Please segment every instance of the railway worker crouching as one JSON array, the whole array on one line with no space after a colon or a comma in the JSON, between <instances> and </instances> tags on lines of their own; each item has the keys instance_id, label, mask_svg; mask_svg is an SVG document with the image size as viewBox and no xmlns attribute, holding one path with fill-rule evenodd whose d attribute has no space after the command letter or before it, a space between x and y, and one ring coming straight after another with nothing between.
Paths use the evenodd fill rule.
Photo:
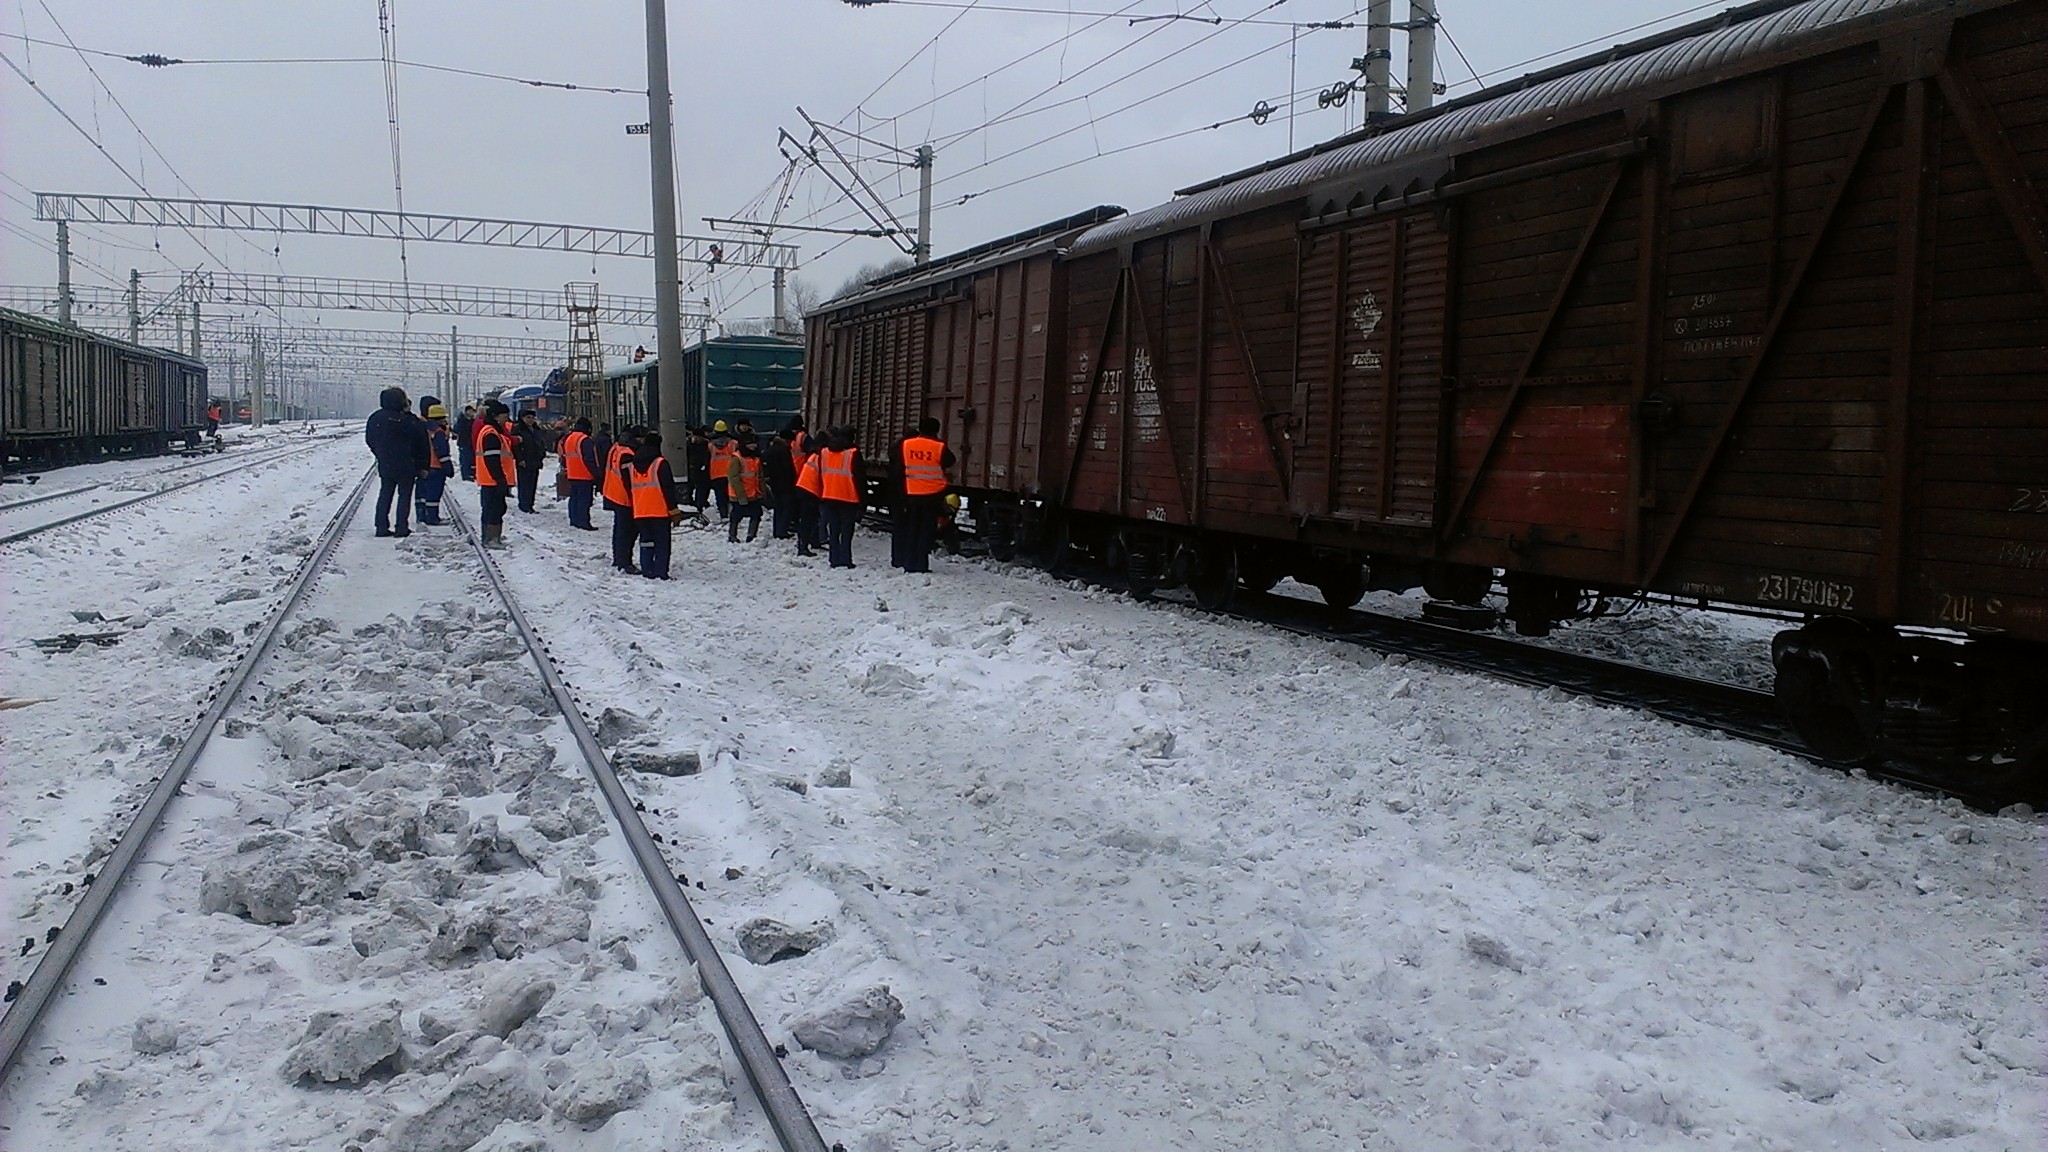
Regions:
<instances>
[{"instance_id":1,"label":"railway worker crouching","mask_svg":"<svg viewBox=\"0 0 2048 1152\"><path fill-rule=\"evenodd\" d=\"M635 519L629 477L626 470L632 462L643 430L636 426L624 430L617 441L611 444L605 456L601 492L605 507L612 515L611 557L613 568L638 576L642 570L633 561L634 546L638 536L638 526Z\"/></svg>"},{"instance_id":2,"label":"railway worker crouching","mask_svg":"<svg viewBox=\"0 0 2048 1152\"><path fill-rule=\"evenodd\" d=\"M916 434L900 441L895 450L896 466L891 475L900 475L900 489L891 495L896 497L892 529L893 562L908 573L928 573L948 483L945 471L956 464L953 452L938 436L941 423L933 416L920 419Z\"/></svg>"},{"instance_id":3,"label":"railway worker crouching","mask_svg":"<svg viewBox=\"0 0 2048 1152\"><path fill-rule=\"evenodd\" d=\"M850 426L840 426L832 431L827 446L817 454L820 502L830 567L854 569L851 553L852 538L863 506L866 467L860 457L853 430Z\"/></svg>"},{"instance_id":4,"label":"railway worker crouching","mask_svg":"<svg viewBox=\"0 0 2048 1152\"><path fill-rule=\"evenodd\" d=\"M640 570L643 577L666 580L670 578L673 519L680 514L682 495L662 452L662 442L658 433L649 430L643 437L626 469L630 501L640 544Z\"/></svg>"},{"instance_id":5,"label":"railway worker crouching","mask_svg":"<svg viewBox=\"0 0 2048 1152\"><path fill-rule=\"evenodd\" d=\"M740 438L738 454L730 462L727 481L727 497L729 504L728 527L728 542L739 542L738 531L742 519L748 523L746 542L755 542L761 526L765 493L761 452L757 443L750 438Z\"/></svg>"},{"instance_id":6,"label":"railway worker crouching","mask_svg":"<svg viewBox=\"0 0 2048 1152\"><path fill-rule=\"evenodd\" d=\"M596 478L598 459L590 432L591 422L586 416L576 420L572 428L560 441L562 470L569 483L568 514L571 527L583 530L596 530L591 518L594 482Z\"/></svg>"},{"instance_id":7,"label":"railway worker crouching","mask_svg":"<svg viewBox=\"0 0 2048 1152\"><path fill-rule=\"evenodd\" d=\"M516 469L513 457L509 409L494 400L486 407L484 415L479 421L475 438L476 478L480 493L480 527L483 545L488 548L504 548L504 524L509 498L517 482Z\"/></svg>"},{"instance_id":8,"label":"railway worker crouching","mask_svg":"<svg viewBox=\"0 0 2048 1152\"><path fill-rule=\"evenodd\" d=\"M453 434L459 453L461 478L468 482L476 479L476 453L475 442L478 429L478 413L475 405L465 405L453 426Z\"/></svg>"},{"instance_id":9,"label":"railway worker crouching","mask_svg":"<svg viewBox=\"0 0 2048 1152\"><path fill-rule=\"evenodd\" d=\"M375 508L375 535L379 537L407 537L416 481L427 473L429 449L425 424L410 411L406 392L395 385L380 392L379 409L366 420L365 439L376 460L379 479L379 491ZM396 505L396 529L391 518L394 500Z\"/></svg>"},{"instance_id":10,"label":"railway worker crouching","mask_svg":"<svg viewBox=\"0 0 2048 1152\"><path fill-rule=\"evenodd\" d=\"M426 407L428 451L427 471L418 479L415 490L417 520L421 525L437 526L443 523L440 508L447 481L455 469L451 459L446 407L437 401Z\"/></svg>"}]
</instances>

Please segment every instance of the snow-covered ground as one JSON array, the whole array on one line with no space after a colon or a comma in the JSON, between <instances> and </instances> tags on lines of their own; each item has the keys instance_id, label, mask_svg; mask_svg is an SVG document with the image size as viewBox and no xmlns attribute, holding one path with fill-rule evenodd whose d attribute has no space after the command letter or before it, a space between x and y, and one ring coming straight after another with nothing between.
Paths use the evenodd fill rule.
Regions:
<instances>
[{"instance_id":1,"label":"snow-covered ground","mask_svg":"<svg viewBox=\"0 0 2048 1152\"><path fill-rule=\"evenodd\" d=\"M679 533L677 581L644 581L607 570L604 533L577 533L547 504L543 516L512 515L503 569L619 761L703 760L698 775L627 777L826 1136L857 1152L950 1148L1407 1149L1639 1147L2035 1149L2048 1134L2044 823L2024 813L1993 817L1628 712L1092 590L1026 569L940 558L929 578L892 571L883 539L862 536L851 573L793 557L785 541L729 546L721 533ZM107 992L87 983L61 1066L37 1061L0 1100L5 1147L109 1147L161 1131L160 1147L339 1147L470 1083L525 1067L556 1095L579 1070L641 1062L655 1091L598 1129L548 1117L508 1123L478 1147L586 1149L766 1145L744 1106L728 1119L701 1076L667 1075L707 1030L707 1008L651 983L682 970L632 907L604 837L588 849L640 973L609 960L604 928L506 959L442 967L404 936L364 957L356 933L407 908L438 924L479 902L558 899L532 886L580 842L539 846L542 868L489 874L452 897L391 886L270 928L215 913L190 930L224 941L230 979L206 985L211 956L115 954ZM149 900L190 902L203 859L170 858L202 822L228 823L264 772L289 775L287 714L330 708L339 739L385 749L431 682L483 694L437 724L509 754L561 738L502 664L419 657L419 635L480 611L484 636L504 634L475 582L400 589L386 579L454 541L416 535L405 560L379 540L342 558L353 605L287 657L310 665L256 701L245 736L205 760L197 814L175 818ZM280 1071L314 1010L400 1003L408 1051L430 1053L417 1012L460 1019L519 965L547 966L560 991L526 1028L362 1088L292 1086ZM287 826L323 829L384 791L415 805L460 757L419 750L319 788ZM790 1027L799 1015L885 985L906 1017L872 1055L836 1059L803 1049ZM1644 627L1639 617L1616 644L1643 662L1744 668L1745 626ZM139 1055L130 1032L143 1014L214 1007L237 1024L197 1029L168 1055ZM811 952L757 965L739 957L734 930L759 916L821 931ZM68 588L10 580L8 611L56 617L104 573L74 560ZM499 828L519 847L520 816L502 792L458 799L470 819L502 800ZM80 714L112 709L84 676L65 689ZM10 873L42 849L10 848Z\"/></svg>"}]
</instances>

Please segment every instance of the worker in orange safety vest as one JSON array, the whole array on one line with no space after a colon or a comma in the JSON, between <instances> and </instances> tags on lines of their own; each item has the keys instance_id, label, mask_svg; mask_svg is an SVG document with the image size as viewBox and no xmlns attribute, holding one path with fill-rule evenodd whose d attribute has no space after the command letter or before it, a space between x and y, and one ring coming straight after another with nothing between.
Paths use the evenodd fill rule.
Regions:
<instances>
[{"instance_id":1,"label":"worker in orange safety vest","mask_svg":"<svg viewBox=\"0 0 2048 1152\"><path fill-rule=\"evenodd\" d=\"M827 447L817 453L815 460L818 472L820 504L831 568L854 568L851 551L852 535L864 504L865 470L851 426L840 426L832 431Z\"/></svg>"},{"instance_id":2,"label":"worker in orange safety vest","mask_svg":"<svg viewBox=\"0 0 2048 1152\"><path fill-rule=\"evenodd\" d=\"M739 542L738 531L742 519L748 523L746 542L752 543L757 539L762 520L764 500L767 491L763 480L762 457L758 443L743 439L740 443L739 453L732 461L728 472L727 491L729 503L728 526L728 542Z\"/></svg>"},{"instance_id":3,"label":"worker in orange safety vest","mask_svg":"<svg viewBox=\"0 0 2048 1152\"><path fill-rule=\"evenodd\" d=\"M934 417L921 418L916 434L897 442L891 474L896 490L892 492L892 564L910 573L930 572L930 554L936 542L936 528L943 498L949 487L946 470L956 463L950 448L937 437L941 423Z\"/></svg>"},{"instance_id":4,"label":"worker in orange safety vest","mask_svg":"<svg viewBox=\"0 0 2048 1152\"><path fill-rule=\"evenodd\" d=\"M663 456L660 434L650 430L642 436L633 456L625 467L629 498L640 544L640 573L647 578L670 580L673 518L680 513L682 497L669 465Z\"/></svg>"},{"instance_id":5,"label":"worker in orange safety vest","mask_svg":"<svg viewBox=\"0 0 2048 1152\"><path fill-rule=\"evenodd\" d=\"M595 457L595 446L590 433L593 425L588 417L579 417L558 445L562 471L569 484L568 513L570 526L583 530L596 530L590 519L598 462Z\"/></svg>"},{"instance_id":6,"label":"worker in orange safety vest","mask_svg":"<svg viewBox=\"0 0 2048 1152\"><path fill-rule=\"evenodd\" d=\"M509 409L501 402L493 401L487 405L475 431L476 479L480 493L480 528L485 548L504 548L504 522L510 498L517 483L517 471L513 455L513 440Z\"/></svg>"},{"instance_id":7,"label":"worker in orange safety vest","mask_svg":"<svg viewBox=\"0 0 2048 1152\"><path fill-rule=\"evenodd\" d=\"M610 448L604 463L601 492L605 507L612 515L611 557L613 568L636 575L642 571L633 561L634 546L638 536L638 527L635 519L629 479L626 470L634 456L644 430L636 425L624 430Z\"/></svg>"},{"instance_id":8,"label":"worker in orange safety vest","mask_svg":"<svg viewBox=\"0 0 2048 1152\"><path fill-rule=\"evenodd\" d=\"M711 436L708 441L709 451L708 474L720 519L727 518L729 501L726 481L732 460L738 455L739 441L730 433L727 421L719 420L714 423Z\"/></svg>"}]
</instances>

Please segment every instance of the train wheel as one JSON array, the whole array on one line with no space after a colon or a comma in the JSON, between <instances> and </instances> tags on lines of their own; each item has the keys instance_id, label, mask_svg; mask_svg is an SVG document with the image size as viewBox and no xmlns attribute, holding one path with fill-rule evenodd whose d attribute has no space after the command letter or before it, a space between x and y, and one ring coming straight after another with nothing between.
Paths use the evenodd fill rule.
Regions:
<instances>
[{"instance_id":1,"label":"train wheel","mask_svg":"<svg viewBox=\"0 0 2048 1152\"><path fill-rule=\"evenodd\" d=\"M1479 605L1491 591L1493 580L1492 569L1464 565L1432 564L1424 574L1423 586L1430 598L1466 605Z\"/></svg>"},{"instance_id":2,"label":"train wheel","mask_svg":"<svg viewBox=\"0 0 2048 1152\"><path fill-rule=\"evenodd\" d=\"M1863 629L1854 622L1822 619L1795 633L1783 633L1774 644L1776 674L1773 692L1785 717L1804 743L1821 758L1852 765L1870 762L1877 754L1876 742L1865 729L1846 694L1849 686L1837 683L1837 663L1854 658L1848 649L1865 635Z\"/></svg>"},{"instance_id":3,"label":"train wheel","mask_svg":"<svg viewBox=\"0 0 2048 1152\"><path fill-rule=\"evenodd\" d=\"M1240 563L1236 549L1228 544L1206 542L1196 546L1196 553L1187 583L1198 604L1208 611L1222 611L1228 608L1240 580Z\"/></svg>"},{"instance_id":4,"label":"train wheel","mask_svg":"<svg viewBox=\"0 0 2048 1152\"><path fill-rule=\"evenodd\" d=\"M1312 582L1321 594L1326 604L1334 609L1345 610L1355 607L1366 591L1366 573L1363 565L1349 561L1329 561L1320 566Z\"/></svg>"},{"instance_id":5,"label":"train wheel","mask_svg":"<svg viewBox=\"0 0 2048 1152\"><path fill-rule=\"evenodd\" d=\"M1152 598L1158 587L1163 563L1157 546L1144 541L1125 538L1119 541L1117 551L1123 558L1123 566L1129 595L1135 600L1146 601Z\"/></svg>"},{"instance_id":6,"label":"train wheel","mask_svg":"<svg viewBox=\"0 0 2048 1152\"><path fill-rule=\"evenodd\" d=\"M1238 576L1239 582L1245 590L1256 593L1269 592L1286 573L1269 565L1262 565L1241 555L1238 559Z\"/></svg>"},{"instance_id":7,"label":"train wheel","mask_svg":"<svg viewBox=\"0 0 2048 1152\"><path fill-rule=\"evenodd\" d=\"M1054 575L1062 575L1068 566L1072 555L1071 533L1067 517L1055 512L1051 516L1042 537L1039 558L1040 565L1048 572Z\"/></svg>"}]
</instances>

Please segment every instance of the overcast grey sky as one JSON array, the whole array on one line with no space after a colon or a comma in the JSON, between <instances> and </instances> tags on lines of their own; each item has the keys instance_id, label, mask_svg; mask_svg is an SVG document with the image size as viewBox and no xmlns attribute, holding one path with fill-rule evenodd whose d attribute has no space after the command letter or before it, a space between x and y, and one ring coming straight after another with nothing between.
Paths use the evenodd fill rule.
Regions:
<instances>
[{"instance_id":1,"label":"overcast grey sky","mask_svg":"<svg viewBox=\"0 0 2048 1152\"><path fill-rule=\"evenodd\" d=\"M1365 32L1284 27L1284 23L1362 19L1363 0L995 0L852 7L837 0L669 0L683 230L705 232L701 217L765 212L784 169L776 128L803 129L795 108L909 149L928 139L938 144L935 240L941 254L1104 202L1135 209L1167 199L1174 188L1286 152L1308 143L1355 125L1357 108L1317 109L1316 90L1347 76ZM54 283L53 225L35 221L30 190L137 194L115 160L155 195L389 208L395 200L376 0L19 0L0 20L0 51L36 83L0 68L0 252L6 284ZM400 60L546 81L635 89L627 94L552 89L410 66L397 69L405 205L419 211L646 229L650 221L646 142L623 127L646 119L643 5L636 0L388 0ZM1586 41L1608 44L1622 29L1682 13L1694 20L1718 8L1678 0L1442 0L1441 79L1462 94L1473 71L1511 78L1532 58ZM131 266L155 273L205 266L272 274L400 278L396 244L343 238L199 233L208 250L174 230L76 228L77 282L117 285ZM648 261L413 243L406 270L413 280L557 289L566 281L597 279L609 293L652 295ZM828 292L859 266L892 256L888 241L789 234L803 248L804 278ZM732 269L685 287L728 319L768 314L767 275ZM845 225L863 221L821 174L800 174L784 220ZM915 182L858 144L862 171L910 222ZM463 318L464 332L563 336L552 323ZM66 38L85 50L230 62L156 68L72 51ZM295 315L344 327L398 327L400 317ZM653 344L651 332L605 331L607 342ZM1177 12L1224 19L1222 26L1190 20L1129 20ZM47 95L105 147L105 156L42 98ZM1244 117L1262 99L1278 109L1263 125ZM414 329L446 333L447 318L415 318Z\"/></svg>"}]
</instances>

